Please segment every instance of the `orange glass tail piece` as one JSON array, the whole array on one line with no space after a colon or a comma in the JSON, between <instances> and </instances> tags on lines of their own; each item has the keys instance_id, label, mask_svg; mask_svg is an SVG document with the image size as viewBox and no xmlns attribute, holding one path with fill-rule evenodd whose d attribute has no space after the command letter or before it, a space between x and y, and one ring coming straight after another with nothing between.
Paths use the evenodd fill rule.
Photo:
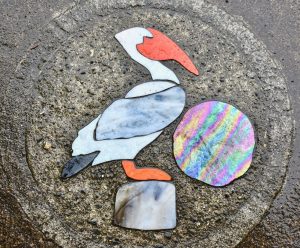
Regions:
<instances>
[{"instance_id":1,"label":"orange glass tail piece","mask_svg":"<svg viewBox=\"0 0 300 248\"><path fill-rule=\"evenodd\" d=\"M122 165L127 176L132 179L137 180L154 180L169 181L172 179L170 175L169 175L165 172L159 169L155 168L136 168L136 166L134 162L129 160L123 160L122 163Z\"/></svg>"},{"instance_id":2,"label":"orange glass tail piece","mask_svg":"<svg viewBox=\"0 0 300 248\"><path fill-rule=\"evenodd\" d=\"M185 52L176 44L172 40L162 33L152 28L146 28L151 32L154 37L144 37L144 42L137 45L137 50L144 56L150 59L159 61L166 60L174 60L181 64L185 68L192 73L196 75L200 75L197 69L191 60Z\"/></svg>"}]
</instances>

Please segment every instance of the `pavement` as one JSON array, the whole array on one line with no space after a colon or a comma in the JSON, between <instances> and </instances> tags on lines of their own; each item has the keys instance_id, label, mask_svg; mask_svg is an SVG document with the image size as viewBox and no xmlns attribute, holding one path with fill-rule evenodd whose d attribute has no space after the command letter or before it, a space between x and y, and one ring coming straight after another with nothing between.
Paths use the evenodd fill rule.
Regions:
<instances>
[{"instance_id":1,"label":"pavement","mask_svg":"<svg viewBox=\"0 0 300 248\"><path fill-rule=\"evenodd\" d=\"M0 247L200 247L300 247L300 183L299 150L300 140L299 127L300 72L299 68L300 6L296 1L197 1L172 1L168 3L141 1L111 1L107 3L99 1L29 1L25 3L14 1L1 1L0 62L1 137L0 142ZM166 63L180 78L188 96L186 110L200 101L215 99L226 101L237 106L247 114L254 123L257 134L256 154L251 168L244 177L225 188L213 188L185 177L174 165L170 138L176 126L176 122L152 145L138 156L138 163L163 168L173 176L177 191L178 226L174 231L144 232L121 229L112 225L113 201L116 189L127 181L118 162L109 163L100 168L92 168L68 181L60 181L59 176L63 163L69 159L72 141L77 131L91 120L112 101L123 96L137 83L149 78L146 71L128 58L113 37L115 33L134 25L154 26L171 37L190 54L200 70L200 78L195 78L173 63Z\"/></svg>"}]
</instances>

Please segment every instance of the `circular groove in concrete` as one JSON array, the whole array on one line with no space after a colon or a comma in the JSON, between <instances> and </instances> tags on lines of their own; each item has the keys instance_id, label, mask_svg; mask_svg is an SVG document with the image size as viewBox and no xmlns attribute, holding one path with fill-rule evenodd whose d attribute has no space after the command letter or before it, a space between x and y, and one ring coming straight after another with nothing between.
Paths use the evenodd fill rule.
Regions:
<instances>
[{"instance_id":1,"label":"circular groove in concrete","mask_svg":"<svg viewBox=\"0 0 300 248\"><path fill-rule=\"evenodd\" d=\"M119 10L109 7L107 11L96 2L95 7L91 4L76 7L50 22L45 32L44 39L49 43L27 58L33 63L24 66L19 70L32 71L30 77L24 79L25 83L36 89L33 101L32 113L27 134L27 159L30 171L24 168L20 171L20 178L34 176L34 182L28 178L30 190L18 189L17 183L13 186L25 211L36 223L62 246L92 246L106 245L119 242L125 246L167 244L171 247L179 244L197 247L199 245L230 247L238 243L251 228L257 223L272 201L273 197L280 188L289 156L292 127L286 86L279 67L270 57L264 46L256 40L243 22L206 3L193 4L189 3L172 6L165 6L153 3L146 6L132 6L125 10L126 4L118 2ZM177 189L179 226L171 235L164 233L143 233L119 229L111 225L112 208L114 200L114 193L118 186L126 182L118 163L111 163L99 168L93 168L74 179L67 182L61 182L58 178L62 164L69 156L72 141L77 131L113 100L124 95L137 82L142 82L149 78L147 72L130 60L113 38L114 33L134 25L145 26L153 25L173 38L192 56L201 73L200 78L194 78L173 63L167 64L175 70L188 94L188 107L206 99L218 99L234 104L239 107L254 121L258 138L256 157L252 167L245 177L222 189L212 188L187 178L177 170L171 155L171 136L175 126L170 127L158 141L140 154L139 159L140 163L154 163L172 173ZM50 152L43 150L41 142L49 141L55 146ZM97 226L90 226L89 219L97 219ZM22 119L22 112L18 109L15 116ZM113 174L115 179L103 177ZM26 97L19 97L25 103ZM282 144L282 140L288 141Z\"/></svg>"}]
</instances>

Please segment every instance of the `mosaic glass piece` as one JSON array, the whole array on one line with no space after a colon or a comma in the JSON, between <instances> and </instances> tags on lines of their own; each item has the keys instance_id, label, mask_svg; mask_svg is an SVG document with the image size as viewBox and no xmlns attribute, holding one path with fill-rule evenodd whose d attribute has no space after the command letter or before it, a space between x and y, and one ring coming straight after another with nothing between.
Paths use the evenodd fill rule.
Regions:
<instances>
[{"instance_id":1,"label":"mosaic glass piece","mask_svg":"<svg viewBox=\"0 0 300 248\"><path fill-rule=\"evenodd\" d=\"M160 61L161 60L175 60L188 70L196 75L200 75L197 69L191 60L185 52L175 43L169 38L165 35L159 31L152 28L148 28L148 29L154 37L144 37L144 43L137 45L137 48L140 53L146 57L151 59Z\"/></svg>"},{"instance_id":2,"label":"mosaic glass piece","mask_svg":"<svg viewBox=\"0 0 300 248\"><path fill-rule=\"evenodd\" d=\"M63 178L67 178L72 176L76 174L88 166L91 165L92 162L98 154L100 152L94 152L94 153L76 156L71 158L65 165L61 176Z\"/></svg>"},{"instance_id":3,"label":"mosaic glass piece","mask_svg":"<svg viewBox=\"0 0 300 248\"><path fill-rule=\"evenodd\" d=\"M145 181L141 182L136 182L123 185L118 191L116 197L114 217L114 224L127 228L143 230L153 230L172 229L176 227L176 211L175 188L174 184L158 181Z\"/></svg>"},{"instance_id":4,"label":"mosaic glass piece","mask_svg":"<svg viewBox=\"0 0 300 248\"><path fill-rule=\"evenodd\" d=\"M141 54L137 49L137 45L144 42L144 37L153 37L150 31L144 28L139 27L135 27L123 31L115 35L115 37L119 42L131 58L145 67L150 73L153 80L169 80L178 83L180 82L174 72L168 68L158 61L153 60L146 57Z\"/></svg>"},{"instance_id":5,"label":"mosaic glass piece","mask_svg":"<svg viewBox=\"0 0 300 248\"><path fill-rule=\"evenodd\" d=\"M128 138L147 135L163 129L175 120L181 113L185 104L185 93L183 89L179 87L172 87L170 89L143 97L126 99L121 99L114 102L104 111L98 123L96 130L96 140Z\"/></svg>"},{"instance_id":6,"label":"mosaic glass piece","mask_svg":"<svg viewBox=\"0 0 300 248\"><path fill-rule=\"evenodd\" d=\"M223 186L228 184L235 179L241 176L247 171L251 164L255 141L254 131L251 123L246 115L233 106L222 102L214 101L208 101L195 106L186 113L177 128L174 134L174 156L179 167L183 172L189 176L214 186Z\"/></svg>"},{"instance_id":7,"label":"mosaic glass piece","mask_svg":"<svg viewBox=\"0 0 300 248\"><path fill-rule=\"evenodd\" d=\"M129 98L143 96L152 94L163 91L174 86L175 86L175 84L170 82L164 81L154 81L150 82L146 82L136 86L127 93L126 98Z\"/></svg>"},{"instance_id":8,"label":"mosaic glass piece","mask_svg":"<svg viewBox=\"0 0 300 248\"><path fill-rule=\"evenodd\" d=\"M124 160L122 162L123 168L127 176L132 179L137 180L152 180L169 181L171 180L171 176L162 170L157 168L152 168L148 167L142 168L137 168L134 161Z\"/></svg>"},{"instance_id":9,"label":"mosaic glass piece","mask_svg":"<svg viewBox=\"0 0 300 248\"><path fill-rule=\"evenodd\" d=\"M117 160L130 159L134 159L138 152L146 146L153 141L160 135L162 131L157 132L149 135L143 136L135 137L128 139L104 140L98 141L94 139L94 132L96 128L97 123L101 116L100 114L99 116L86 126L79 131L77 137L74 141L72 145L72 149L73 151L72 156L76 156L84 154L88 154L96 151L100 152L97 157L93 160L92 165L95 165L110 161Z\"/></svg>"}]
</instances>

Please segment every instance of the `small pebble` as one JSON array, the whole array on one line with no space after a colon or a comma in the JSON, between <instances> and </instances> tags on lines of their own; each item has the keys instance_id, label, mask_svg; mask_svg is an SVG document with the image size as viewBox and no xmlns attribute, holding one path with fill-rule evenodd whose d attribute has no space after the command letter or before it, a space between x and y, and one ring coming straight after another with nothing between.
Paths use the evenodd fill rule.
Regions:
<instances>
[{"instance_id":1,"label":"small pebble","mask_svg":"<svg viewBox=\"0 0 300 248\"><path fill-rule=\"evenodd\" d=\"M167 232L163 235L167 238L171 238L172 234L171 232Z\"/></svg>"},{"instance_id":2,"label":"small pebble","mask_svg":"<svg viewBox=\"0 0 300 248\"><path fill-rule=\"evenodd\" d=\"M50 143L46 141L44 144L43 148L46 150L50 150L52 147L51 143Z\"/></svg>"},{"instance_id":3,"label":"small pebble","mask_svg":"<svg viewBox=\"0 0 300 248\"><path fill-rule=\"evenodd\" d=\"M96 226L97 224L97 220L93 219L91 220L89 220L88 223Z\"/></svg>"}]
</instances>

